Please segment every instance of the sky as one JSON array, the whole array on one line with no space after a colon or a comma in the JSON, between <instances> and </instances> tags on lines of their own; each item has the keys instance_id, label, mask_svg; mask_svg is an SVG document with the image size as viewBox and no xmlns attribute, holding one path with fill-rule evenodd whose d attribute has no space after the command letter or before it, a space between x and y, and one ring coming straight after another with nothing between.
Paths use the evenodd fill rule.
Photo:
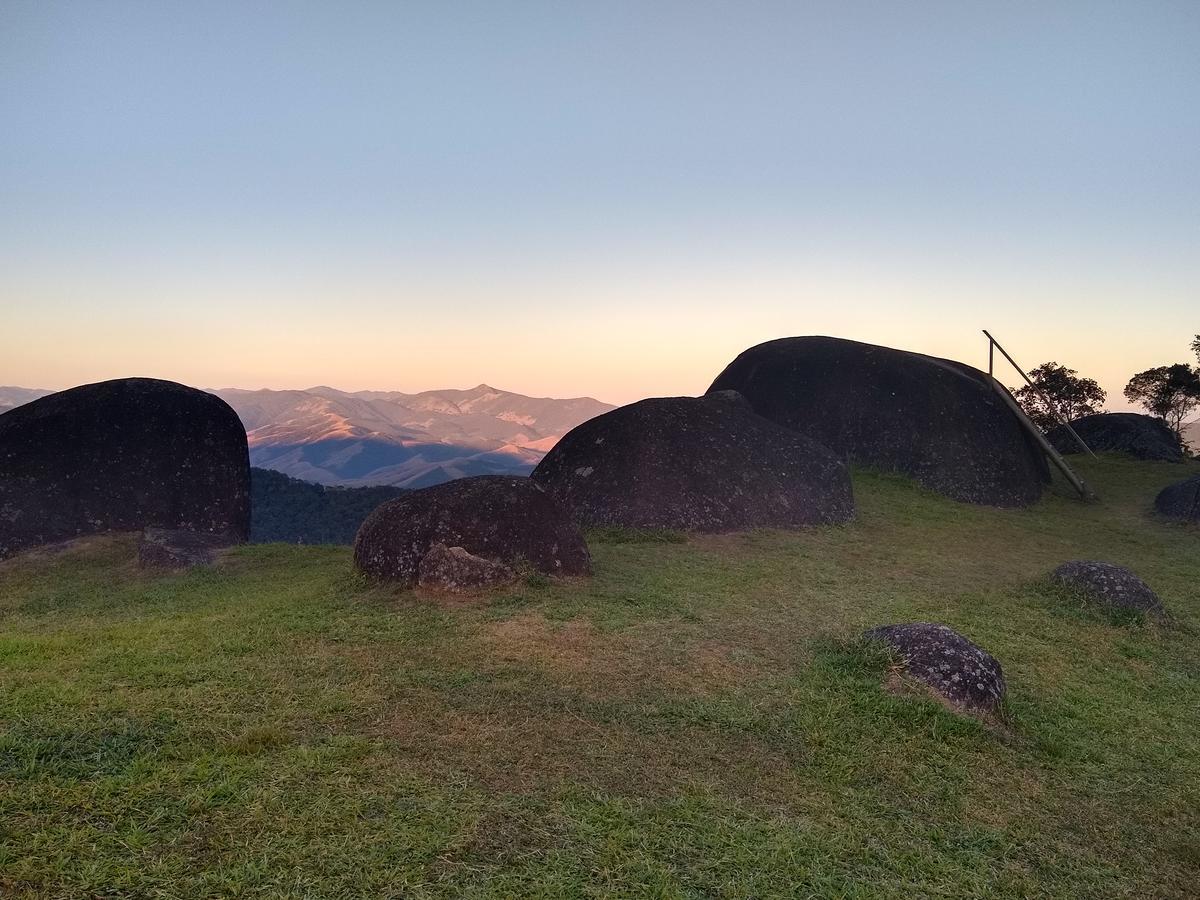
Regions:
<instances>
[{"instance_id":1,"label":"sky","mask_svg":"<svg viewBox=\"0 0 1200 900\"><path fill-rule=\"evenodd\" d=\"M829 334L986 364L986 327L1028 368L1053 358L1101 381L1115 410L1128 376L1151 366L1191 360L1187 344L1200 329L1200 2L1178 2L652 2L72 2L0 0L0 383L55 389L117 376L158 376L199 386L416 390L486 384L539 396L592 396L618 403L654 395L699 394L740 350L786 335Z\"/></svg>"}]
</instances>

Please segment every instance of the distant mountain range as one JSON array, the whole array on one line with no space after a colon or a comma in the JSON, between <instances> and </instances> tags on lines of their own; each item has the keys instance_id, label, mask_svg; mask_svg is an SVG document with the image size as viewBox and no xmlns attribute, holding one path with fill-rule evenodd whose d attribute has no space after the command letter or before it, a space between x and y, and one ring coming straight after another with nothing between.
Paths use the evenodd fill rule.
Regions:
<instances>
[{"instance_id":1,"label":"distant mountain range","mask_svg":"<svg viewBox=\"0 0 1200 900\"><path fill-rule=\"evenodd\" d=\"M292 391L226 389L211 390L232 406L246 427L252 465L276 470L304 480L330 485L392 484L413 489L460 477L481 474L527 474L564 433L581 423L614 407L591 398L558 399L529 397L483 385L467 390L435 390L413 394L371 391L347 392L324 386ZM52 392L42 390L0 386L0 412Z\"/></svg>"},{"instance_id":2,"label":"distant mountain range","mask_svg":"<svg viewBox=\"0 0 1200 900\"><path fill-rule=\"evenodd\" d=\"M528 397L482 384L467 390L435 390L412 394L376 391L347 392L324 386L301 390L211 390L232 406L246 427L252 465L282 472L297 478L326 485L358 486L384 484L415 488L476 474L527 474L568 430L615 407L591 398L556 399ZM45 390L0 386L0 412L53 392ZM1193 448L1200 449L1200 419L1184 427L1185 437Z\"/></svg>"},{"instance_id":3,"label":"distant mountain range","mask_svg":"<svg viewBox=\"0 0 1200 900\"><path fill-rule=\"evenodd\" d=\"M32 389L9 386L0 386L0 413L54 392L42 389Z\"/></svg>"}]
</instances>

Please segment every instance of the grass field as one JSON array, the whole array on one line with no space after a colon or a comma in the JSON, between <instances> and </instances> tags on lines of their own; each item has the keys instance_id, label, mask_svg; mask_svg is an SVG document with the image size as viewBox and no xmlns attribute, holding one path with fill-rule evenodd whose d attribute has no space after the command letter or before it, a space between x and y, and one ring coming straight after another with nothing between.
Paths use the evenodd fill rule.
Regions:
<instances>
[{"instance_id":1,"label":"grass field","mask_svg":"<svg viewBox=\"0 0 1200 900\"><path fill-rule=\"evenodd\" d=\"M1108 458L1080 467L1104 500L1085 507L1057 490L1032 510L1004 511L955 504L883 475L857 475L858 521L848 527L679 539L670 535L592 534L595 578L558 584L537 578L482 602L449 605L365 583L352 575L348 548L241 547L214 569L154 577L137 571L129 536L105 537L0 563L0 897L972 897L976 896L1195 897L1200 893L1200 531L1154 521L1146 512L1157 489L1197 468ZM882 690L889 659L856 638L869 625L911 620L947 622L993 652L1004 665L1010 696L1002 723L957 716L919 693ZM1116 622L1077 607L1043 582L1052 566L1075 557L1132 565L1177 616L1174 626Z\"/></svg>"}]
</instances>

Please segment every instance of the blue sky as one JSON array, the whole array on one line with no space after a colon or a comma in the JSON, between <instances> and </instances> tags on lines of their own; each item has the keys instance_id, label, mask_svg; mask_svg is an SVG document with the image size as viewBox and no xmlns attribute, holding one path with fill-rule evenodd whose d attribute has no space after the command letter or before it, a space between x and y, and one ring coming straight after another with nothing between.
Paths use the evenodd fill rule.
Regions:
<instances>
[{"instance_id":1,"label":"blue sky","mask_svg":"<svg viewBox=\"0 0 1200 900\"><path fill-rule=\"evenodd\" d=\"M1099 377L1115 402L1129 373L1184 358L1200 320L1200 3L1009 3L28 3L3 0L0 9L0 300L0 382L53 387L123 375L154 375L209 386L424 388L489 383L534 394L590 394L618 402L652 394L699 393L734 354L755 342L789 334L828 333L982 362L986 326L1030 366L1052 357Z\"/></svg>"}]
</instances>

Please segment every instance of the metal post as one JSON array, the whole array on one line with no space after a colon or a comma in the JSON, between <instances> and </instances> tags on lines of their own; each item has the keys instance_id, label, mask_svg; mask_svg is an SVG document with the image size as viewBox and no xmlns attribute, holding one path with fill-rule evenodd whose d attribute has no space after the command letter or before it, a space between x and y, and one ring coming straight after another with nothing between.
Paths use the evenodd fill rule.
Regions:
<instances>
[{"instance_id":1,"label":"metal post","mask_svg":"<svg viewBox=\"0 0 1200 900\"><path fill-rule=\"evenodd\" d=\"M1069 466L1060 454L1030 419L1007 388L992 376L990 380L995 391L1010 408L1066 478L1086 502L1098 499L1086 484Z\"/></svg>"},{"instance_id":2,"label":"metal post","mask_svg":"<svg viewBox=\"0 0 1200 900\"><path fill-rule=\"evenodd\" d=\"M998 348L1012 366L1047 405L1061 424L1068 432L1079 446L1093 458L1096 458L1095 454L1071 426L1045 394L1035 385L1024 371L990 333L984 328L983 333L989 338L989 375L992 375L991 365L993 348Z\"/></svg>"}]
</instances>

